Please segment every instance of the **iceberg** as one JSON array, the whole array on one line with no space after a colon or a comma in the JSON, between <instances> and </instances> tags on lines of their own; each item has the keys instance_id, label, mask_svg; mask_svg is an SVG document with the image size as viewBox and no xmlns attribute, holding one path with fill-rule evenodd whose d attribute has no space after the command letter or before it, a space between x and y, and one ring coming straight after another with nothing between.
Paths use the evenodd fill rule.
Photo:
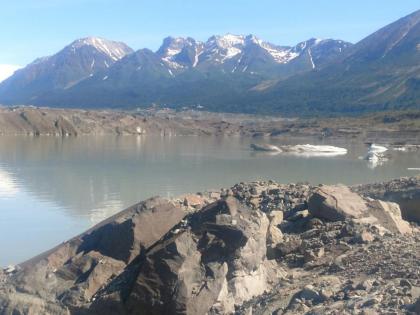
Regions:
<instances>
[{"instance_id":1,"label":"iceberg","mask_svg":"<svg viewBox=\"0 0 420 315\"><path fill-rule=\"evenodd\" d=\"M326 145L318 145L302 144L304 145L300 145L288 146L287 149L288 152L296 152L315 153L326 153L343 154L347 154L347 149L339 147Z\"/></svg>"},{"instance_id":2,"label":"iceberg","mask_svg":"<svg viewBox=\"0 0 420 315\"><path fill-rule=\"evenodd\" d=\"M325 156L332 156L343 155L347 154L347 149L339 147L326 145L314 145L308 144L292 145L288 145L278 146L266 144L251 144L251 148L257 151L274 152L306 157Z\"/></svg>"},{"instance_id":3,"label":"iceberg","mask_svg":"<svg viewBox=\"0 0 420 315\"><path fill-rule=\"evenodd\" d=\"M374 144L373 142L372 144L370 144L368 152L375 152L379 153L384 152L388 150L386 147Z\"/></svg>"},{"instance_id":4,"label":"iceberg","mask_svg":"<svg viewBox=\"0 0 420 315\"><path fill-rule=\"evenodd\" d=\"M343 155L347 154L347 149L339 147L326 145L317 145L305 144L301 145L285 146L280 148L288 154L303 157L331 157Z\"/></svg>"}]
</instances>

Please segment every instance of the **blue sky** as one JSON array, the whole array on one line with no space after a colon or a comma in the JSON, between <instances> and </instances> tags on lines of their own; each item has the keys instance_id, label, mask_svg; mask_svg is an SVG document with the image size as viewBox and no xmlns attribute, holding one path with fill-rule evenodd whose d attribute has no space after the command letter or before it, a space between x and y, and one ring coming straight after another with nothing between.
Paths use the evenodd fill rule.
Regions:
<instances>
[{"instance_id":1,"label":"blue sky","mask_svg":"<svg viewBox=\"0 0 420 315\"><path fill-rule=\"evenodd\" d=\"M418 0L395 1L391 0L306 0L294 1L272 0L156 0L149 1L133 0L27 0L12 1L6 0L0 2L0 64L24 65L41 56L53 54L75 39L88 36L98 36L123 41L135 49L147 47L156 50L165 36L191 36L200 40L206 40L210 35L227 33L242 34L252 33L265 40L282 45L293 45L310 37L329 38L337 38L355 42L381 27L420 8Z\"/></svg>"}]
</instances>

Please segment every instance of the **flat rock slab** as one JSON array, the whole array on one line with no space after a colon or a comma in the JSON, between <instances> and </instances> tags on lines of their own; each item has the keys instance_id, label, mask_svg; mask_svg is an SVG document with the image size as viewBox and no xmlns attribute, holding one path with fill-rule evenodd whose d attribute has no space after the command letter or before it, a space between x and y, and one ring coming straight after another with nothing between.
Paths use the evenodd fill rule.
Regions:
<instances>
[{"instance_id":1,"label":"flat rock slab","mask_svg":"<svg viewBox=\"0 0 420 315\"><path fill-rule=\"evenodd\" d=\"M315 190L308 203L309 211L313 216L326 219L332 221L339 221L348 218L355 218L355 219L363 217L368 210L365 200L357 194L353 192L346 186L321 186Z\"/></svg>"}]
</instances>

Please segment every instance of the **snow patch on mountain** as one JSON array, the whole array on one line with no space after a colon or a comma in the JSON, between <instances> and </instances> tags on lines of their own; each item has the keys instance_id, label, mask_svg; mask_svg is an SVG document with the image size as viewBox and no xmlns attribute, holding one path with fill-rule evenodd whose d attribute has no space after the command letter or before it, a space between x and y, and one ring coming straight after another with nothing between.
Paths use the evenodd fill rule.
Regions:
<instances>
[{"instance_id":1,"label":"snow patch on mountain","mask_svg":"<svg viewBox=\"0 0 420 315\"><path fill-rule=\"evenodd\" d=\"M104 39L97 37L89 37L85 38L79 39L72 43L70 47L74 53L78 49L84 46L90 46L110 57L112 60L116 61L121 59L131 52L131 49L121 42L117 42Z\"/></svg>"},{"instance_id":2,"label":"snow patch on mountain","mask_svg":"<svg viewBox=\"0 0 420 315\"><path fill-rule=\"evenodd\" d=\"M181 70L198 67L203 64L207 67L210 65L221 65L235 58L236 62L229 71L233 73L237 71L240 64L243 71L247 65L241 63L243 56L254 49L258 46L270 55L275 63L282 64L286 64L302 55L309 53L313 70L315 67L315 63L323 49L323 45L327 45L337 43L337 52L341 52L346 46L344 42L327 39L313 38L300 43L293 47L285 46L278 46L268 42L263 41L254 35L235 35L229 33L225 35L216 35L212 36L205 42L200 42L188 37L169 37L165 38L162 45L156 53L167 67L172 70ZM307 50L316 47L316 52Z\"/></svg>"},{"instance_id":3,"label":"snow patch on mountain","mask_svg":"<svg viewBox=\"0 0 420 315\"><path fill-rule=\"evenodd\" d=\"M207 53L207 59L211 61L219 63L223 63L239 54L241 54L244 47L245 41L245 36L239 35L227 34L222 36L218 35L210 37L208 41L205 43L204 48Z\"/></svg>"},{"instance_id":4,"label":"snow patch on mountain","mask_svg":"<svg viewBox=\"0 0 420 315\"><path fill-rule=\"evenodd\" d=\"M194 60L192 67L196 67L199 61L199 58L203 51L202 50L200 51L199 52L198 47L195 47L195 51Z\"/></svg>"},{"instance_id":5,"label":"snow patch on mountain","mask_svg":"<svg viewBox=\"0 0 420 315\"><path fill-rule=\"evenodd\" d=\"M310 58L311 66L312 64L312 69L315 69L315 65L313 59L311 51L311 49L308 49L308 53Z\"/></svg>"},{"instance_id":6,"label":"snow patch on mountain","mask_svg":"<svg viewBox=\"0 0 420 315\"><path fill-rule=\"evenodd\" d=\"M193 49L194 53L193 59L189 65L190 66L195 67L198 63L198 58L202 51L203 44L200 42L188 37L188 38L179 37L175 38L171 37L164 38L164 40L162 45L157 52L157 53L161 58L164 63L170 68L174 70L185 68L186 64L181 63L177 60L178 56L183 53L187 49Z\"/></svg>"},{"instance_id":7,"label":"snow patch on mountain","mask_svg":"<svg viewBox=\"0 0 420 315\"><path fill-rule=\"evenodd\" d=\"M242 47L244 44L245 40L245 36L241 35L225 34L227 35L219 36L214 36L214 41L217 45L218 47L222 48L229 49L236 46L237 47Z\"/></svg>"},{"instance_id":8,"label":"snow patch on mountain","mask_svg":"<svg viewBox=\"0 0 420 315\"><path fill-rule=\"evenodd\" d=\"M289 48L275 47L274 45L265 42L261 44L261 47L265 49L273 58L277 63L281 63L284 64L289 62L299 56L299 53L293 51L293 50Z\"/></svg>"}]
</instances>

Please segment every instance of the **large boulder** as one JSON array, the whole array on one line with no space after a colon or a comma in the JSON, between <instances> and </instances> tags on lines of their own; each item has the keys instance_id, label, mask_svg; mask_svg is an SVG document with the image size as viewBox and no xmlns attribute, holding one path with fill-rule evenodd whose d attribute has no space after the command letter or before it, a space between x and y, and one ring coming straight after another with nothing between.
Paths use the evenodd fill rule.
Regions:
<instances>
[{"instance_id":1,"label":"large boulder","mask_svg":"<svg viewBox=\"0 0 420 315\"><path fill-rule=\"evenodd\" d=\"M382 201L362 197L345 186L322 186L315 190L309 200L308 205L310 213L315 217L322 218L331 221L341 221L346 219L350 219L365 223L379 226L387 230L392 233L398 233L403 234L410 233L411 229L408 223L402 219L400 208L396 203Z\"/></svg>"},{"instance_id":2,"label":"large boulder","mask_svg":"<svg viewBox=\"0 0 420 315\"><path fill-rule=\"evenodd\" d=\"M187 217L188 225L171 231L148 252L142 261L134 264L97 297L91 308L101 314L112 314L123 310L130 314L225 314L234 312L234 307L270 289L272 280L279 277L275 267L266 259L266 239L269 222L265 214L259 211L254 211L239 203L232 196L225 200L220 200ZM132 279L128 284L121 279Z\"/></svg>"},{"instance_id":3,"label":"large boulder","mask_svg":"<svg viewBox=\"0 0 420 315\"><path fill-rule=\"evenodd\" d=\"M352 192L347 186L321 186L314 191L308 202L308 207L309 211L313 216L333 221L340 221L349 218L355 218L355 219L363 217L367 211L367 206L365 200L357 194Z\"/></svg>"},{"instance_id":4,"label":"large boulder","mask_svg":"<svg viewBox=\"0 0 420 315\"><path fill-rule=\"evenodd\" d=\"M19 267L19 271L9 279L8 285L16 290L14 294L8 294L0 292L0 300L4 306L0 306L0 314L2 314L2 309L11 308L11 305L19 304L19 309L35 309L37 314L49 312L47 308L42 311L42 305L48 306L49 301L53 304L62 305L63 309L77 310L90 302L94 295L113 278L119 275L136 257L144 255L145 251L165 235L169 230L180 222L186 214L184 210L161 198L153 198L131 207L113 216L80 235L56 247L49 251L23 263ZM34 296L44 298L44 303L40 305ZM56 300L59 296L60 303Z\"/></svg>"}]
</instances>

